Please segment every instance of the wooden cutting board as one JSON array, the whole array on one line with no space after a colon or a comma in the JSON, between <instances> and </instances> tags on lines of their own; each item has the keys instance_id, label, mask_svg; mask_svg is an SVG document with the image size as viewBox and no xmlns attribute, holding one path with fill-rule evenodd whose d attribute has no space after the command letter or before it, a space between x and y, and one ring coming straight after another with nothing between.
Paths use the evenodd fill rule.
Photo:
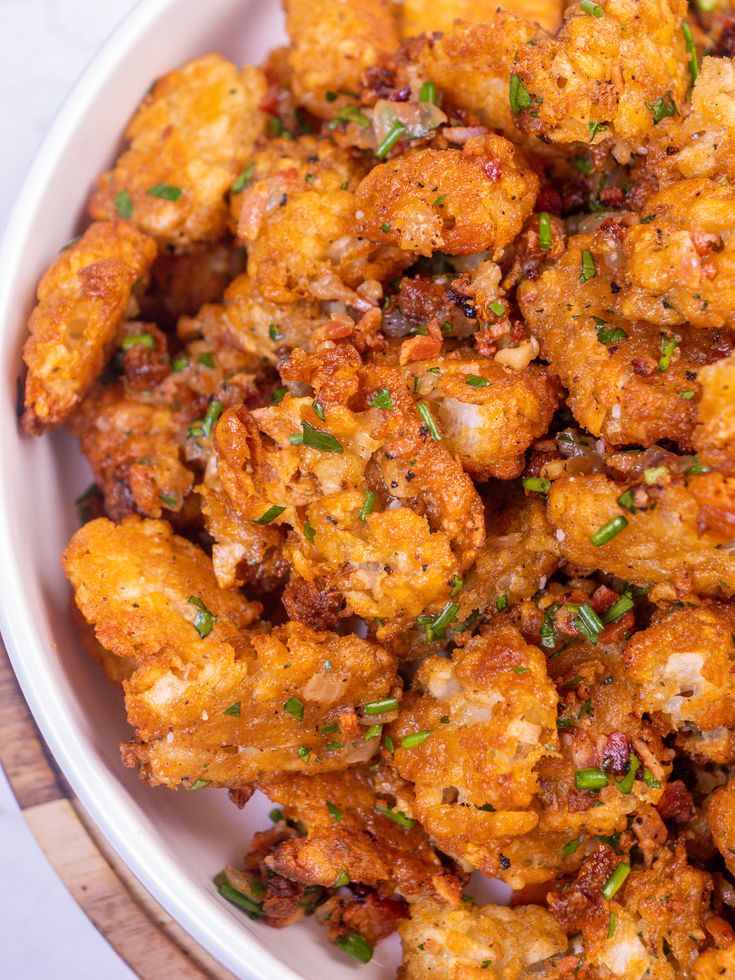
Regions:
<instances>
[{"instance_id":1,"label":"wooden cutting board","mask_svg":"<svg viewBox=\"0 0 735 980\"><path fill-rule=\"evenodd\" d=\"M154 900L127 869L104 839L58 770L33 721L0 640L0 760L28 825L52 866L76 901L102 935L141 980L235 980L232 976L192 939Z\"/></svg>"}]
</instances>

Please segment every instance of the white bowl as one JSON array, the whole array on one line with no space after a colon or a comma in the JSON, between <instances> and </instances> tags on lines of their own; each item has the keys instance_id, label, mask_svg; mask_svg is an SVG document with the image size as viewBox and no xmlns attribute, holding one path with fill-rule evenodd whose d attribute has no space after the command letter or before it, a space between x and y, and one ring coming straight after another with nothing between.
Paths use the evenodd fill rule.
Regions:
<instances>
[{"instance_id":1,"label":"white bowl","mask_svg":"<svg viewBox=\"0 0 735 980\"><path fill-rule=\"evenodd\" d=\"M169 913L209 951L240 978L328 980L358 972L367 980L394 976L398 942L381 943L372 963L362 968L331 946L319 926L304 923L283 933L251 921L217 895L211 879L225 863L238 863L253 832L268 825L266 801L251 802L242 813L228 802L225 791L176 792L148 788L120 763L118 744L130 736L119 694L84 654L68 621L69 590L60 567L60 553L78 524L74 499L91 478L74 442L62 434L39 439L21 436L15 415L21 347L38 277L80 225L87 196L96 174L112 163L123 127L153 79L190 58L216 49L237 62L259 62L267 50L284 38L279 3L272 0L143 0L110 38L81 78L54 124L25 182L0 252L0 361L3 371L0 436L0 625L16 674L43 735L73 789L126 864Z\"/></svg>"}]
</instances>

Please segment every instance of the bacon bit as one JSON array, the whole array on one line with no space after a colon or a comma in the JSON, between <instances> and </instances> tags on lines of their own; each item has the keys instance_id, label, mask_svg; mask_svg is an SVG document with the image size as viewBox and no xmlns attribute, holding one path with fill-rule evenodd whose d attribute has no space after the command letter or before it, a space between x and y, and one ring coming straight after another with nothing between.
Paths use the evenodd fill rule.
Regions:
<instances>
[{"instance_id":1,"label":"bacon bit","mask_svg":"<svg viewBox=\"0 0 735 980\"><path fill-rule=\"evenodd\" d=\"M432 320L428 325L428 333L424 335L418 335L408 338L401 343L399 362L402 366L411 361L418 361L432 359L440 354L443 342L440 329L436 321Z\"/></svg>"},{"instance_id":2,"label":"bacon bit","mask_svg":"<svg viewBox=\"0 0 735 980\"><path fill-rule=\"evenodd\" d=\"M630 745L627 737L621 730L616 730L605 739L599 753L600 765L609 760L610 771L617 773L626 773L629 767L630 755Z\"/></svg>"},{"instance_id":3,"label":"bacon bit","mask_svg":"<svg viewBox=\"0 0 735 980\"><path fill-rule=\"evenodd\" d=\"M470 139L474 137L484 136L489 132L487 128L483 126L475 126L471 127L444 127L441 134L450 142L455 143L460 145L465 143Z\"/></svg>"},{"instance_id":4,"label":"bacon bit","mask_svg":"<svg viewBox=\"0 0 735 980\"><path fill-rule=\"evenodd\" d=\"M652 806L644 806L638 810L632 824L631 829L637 838L644 855L645 865L650 866L653 860L659 852L668 835L668 831L657 810Z\"/></svg>"},{"instance_id":5,"label":"bacon bit","mask_svg":"<svg viewBox=\"0 0 735 980\"><path fill-rule=\"evenodd\" d=\"M462 884L460 880L454 875L447 872L444 872L433 876L431 880L436 894L450 905L457 907L461 904Z\"/></svg>"},{"instance_id":6,"label":"bacon bit","mask_svg":"<svg viewBox=\"0 0 735 980\"><path fill-rule=\"evenodd\" d=\"M692 819L694 812L694 800L683 782L676 780L668 783L657 805L657 809L663 820L672 820L677 823L685 823Z\"/></svg>"},{"instance_id":7,"label":"bacon bit","mask_svg":"<svg viewBox=\"0 0 735 980\"><path fill-rule=\"evenodd\" d=\"M581 966L583 961L582 957L574 955L569 955L558 961L557 966L558 973L563 976L574 974Z\"/></svg>"},{"instance_id":8,"label":"bacon bit","mask_svg":"<svg viewBox=\"0 0 735 980\"><path fill-rule=\"evenodd\" d=\"M592 793L579 792L573 789L569 789L567 796L567 807L570 812L584 812L594 806L597 801L597 796Z\"/></svg>"},{"instance_id":9,"label":"bacon bit","mask_svg":"<svg viewBox=\"0 0 735 980\"><path fill-rule=\"evenodd\" d=\"M338 313L332 313L329 321L313 330L311 337L311 342L313 349L317 348L326 341L335 341L344 339L350 336L354 333L356 325L353 319L346 314Z\"/></svg>"},{"instance_id":10,"label":"bacon bit","mask_svg":"<svg viewBox=\"0 0 735 980\"><path fill-rule=\"evenodd\" d=\"M494 182L500 181L502 174L502 169L499 163L494 160L488 160L483 167L485 174Z\"/></svg>"},{"instance_id":11,"label":"bacon bit","mask_svg":"<svg viewBox=\"0 0 735 980\"><path fill-rule=\"evenodd\" d=\"M475 347L482 356L489 357L493 357L498 349L497 344L490 331L486 330L482 330L475 333L474 337Z\"/></svg>"},{"instance_id":12,"label":"bacon bit","mask_svg":"<svg viewBox=\"0 0 735 980\"><path fill-rule=\"evenodd\" d=\"M249 784L251 785L236 789L230 789L228 792L228 796L231 802L239 809L243 809L246 804L254 793L256 788L254 784Z\"/></svg>"},{"instance_id":13,"label":"bacon bit","mask_svg":"<svg viewBox=\"0 0 735 980\"><path fill-rule=\"evenodd\" d=\"M588 602L598 614L603 614L618 600L618 594L613 590L604 585L600 585L593 593Z\"/></svg>"},{"instance_id":14,"label":"bacon bit","mask_svg":"<svg viewBox=\"0 0 735 980\"><path fill-rule=\"evenodd\" d=\"M633 358L632 362L632 366L635 373L643 377L649 377L656 373L658 363L654 358L649 355Z\"/></svg>"},{"instance_id":15,"label":"bacon bit","mask_svg":"<svg viewBox=\"0 0 735 980\"><path fill-rule=\"evenodd\" d=\"M265 96L259 105L259 109L263 112L270 115L276 115L279 102L279 87L276 85L271 85L268 90Z\"/></svg>"},{"instance_id":16,"label":"bacon bit","mask_svg":"<svg viewBox=\"0 0 735 980\"><path fill-rule=\"evenodd\" d=\"M599 197L601 203L613 207L622 207L625 202L625 194L622 188L616 187L610 187L600 190Z\"/></svg>"},{"instance_id":17,"label":"bacon bit","mask_svg":"<svg viewBox=\"0 0 735 980\"><path fill-rule=\"evenodd\" d=\"M696 252L701 257L705 256L714 251L721 242L720 236L713 233L707 233L698 228L690 232L690 236Z\"/></svg>"},{"instance_id":18,"label":"bacon bit","mask_svg":"<svg viewBox=\"0 0 735 980\"><path fill-rule=\"evenodd\" d=\"M712 937L716 946L720 949L725 949L732 945L735 940L735 932L729 924L724 919L719 916L712 916L705 924L705 929Z\"/></svg>"},{"instance_id":19,"label":"bacon bit","mask_svg":"<svg viewBox=\"0 0 735 980\"><path fill-rule=\"evenodd\" d=\"M354 343L358 350L363 353L368 350L382 350L385 346L385 338L382 332L382 311L378 308L373 308L364 314L355 326L354 337Z\"/></svg>"},{"instance_id":20,"label":"bacon bit","mask_svg":"<svg viewBox=\"0 0 735 980\"><path fill-rule=\"evenodd\" d=\"M599 642L602 644L611 644L621 642L629 631L634 627L635 621L635 617L633 611L631 610L613 624L606 626L599 636Z\"/></svg>"},{"instance_id":21,"label":"bacon bit","mask_svg":"<svg viewBox=\"0 0 735 980\"><path fill-rule=\"evenodd\" d=\"M561 194L554 188L546 187L541 189L537 198L535 209L537 211L544 211L556 215L561 215L563 210L563 202Z\"/></svg>"}]
</instances>

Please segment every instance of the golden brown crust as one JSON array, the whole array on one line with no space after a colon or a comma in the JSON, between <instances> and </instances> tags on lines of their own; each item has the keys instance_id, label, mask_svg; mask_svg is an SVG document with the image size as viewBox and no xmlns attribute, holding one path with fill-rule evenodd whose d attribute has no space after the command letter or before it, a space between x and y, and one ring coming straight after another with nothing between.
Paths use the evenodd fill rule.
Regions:
<instances>
[{"instance_id":1,"label":"golden brown crust","mask_svg":"<svg viewBox=\"0 0 735 980\"><path fill-rule=\"evenodd\" d=\"M498 7L497 0L404 0L402 7L402 29L404 37L411 37L422 33L441 32L447 33L451 31L457 19L481 25L493 22L493 17L502 16L504 11ZM563 12L563 4L556 0L533 0L529 2L518 0L508 0L504 5L505 10L539 24L548 30L554 30L559 27Z\"/></svg>"},{"instance_id":2,"label":"golden brown crust","mask_svg":"<svg viewBox=\"0 0 735 980\"><path fill-rule=\"evenodd\" d=\"M711 832L713 840L731 874L735 873L735 780L730 780L727 784L716 789L712 795L707 808L707 822Z\"/></svg>"},{"instance_id":3,"label":"golden brown crust","mask_svg":"<svg viewBox=\"0 0 735 980\"><path fill-rule=\"evenodd\" d=\"M101 175L90 202L88 211L95 220L108 220L119 214L128 218L161 244L184 250L200 242L213 242L221 237L227 222L226 192L245 165L265 125L265 116L258 107L266 92L265 78L258 69L247 67L241 71L217 54L209 54L159 78L125 131L130 147L121 155L112 171ZM162 186L175 189L166 196L150 193L152 189ZM127 195L121 204L120 194Z\"/></svg>"},{"instance_id":4,"label":"golden brown crust","mask_svg":"<svg viewBox=\"0 0 735 980\"><path fill-rule=\"evenodd\" d=\"M93 223L80 239L66 247L42 277L37 290L38 303L29 320L29 336L23 349L23 358L28 370L25 386L24 428L29 432L40 432L46 426L56 427L66 419L91 387L102 370L118 327L133 304L133 287L146 277L156 255L155 242L132 227L118 221Z\"/></svg>"},{"instance_id":5,"label":"golden brown crust","mask_svg":"<svg viewBox=\"0 0 735 980\"><path fill-rule=\"evenodd\" d=\"M424 256L440 251L457 255L472 254L488 249L497 254L517 235L534 204L538 190L538 180L519 151L503 137L489 135L469 139L461 150L440 150L426 149L407 153L374 168L362 181L355 194L357 230L375 242L393 245Z\"/></svg>"}]
</instances>

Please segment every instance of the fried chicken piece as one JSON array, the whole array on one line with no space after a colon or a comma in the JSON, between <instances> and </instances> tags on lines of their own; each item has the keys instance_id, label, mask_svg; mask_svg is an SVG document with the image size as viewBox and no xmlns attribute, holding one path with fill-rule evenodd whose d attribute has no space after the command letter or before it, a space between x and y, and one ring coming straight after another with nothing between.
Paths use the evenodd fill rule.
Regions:
<instances>
[{"instance_id":1,"label":"fried chicken piece","mask_svg":"<svg viewBox=\"0 0 735 980\"><path fill-rule=\"evenodd\" d=\"M692 966L692 976L697 980L723 980L731 975L735 976L735 943L721 950L715 948L707 950L695 960Z\"/></svg>"},{"instance_id":2,"label":"fried chicken piece","mask_svg":"<svg viewBox=\"0 0 735 980\"><path fill-rule=\"evenodd\" d=\"M411 362L407 366L416 381L418 392L429 404L440 423L449 447L473 479L483 481L492 477L507 480L519 476L523 469L526 450L534 440L545 433L559 404L561 392L560 386L541 365L531 364L521 370L514 370L496 361L463 351L436 360Z\"/></svg>"},{"instance_id":3,"label":"fried chicken piece","mask_svg":"<svg viewBox=\"0 0 735 980\"><path fill-rule=\"evenodd\" d=\"M283 508L272 521L292 527L285 553L296 574L320 593L339 592L346 604L344 611L379 621L377 636L386 639L410 625L426 606L448 599L453 577L471 565L484 540L483 508L474 486L447 448L430 435L413 395L408 390L402 373L392 368L362 365L354 348L345 346L311 356L298 351L282 369L284 379L312 385L314 398L285 396L278 405L248 413L242 411L225 413L214 432L220 478L241 519L258 520L272 507ZM385 409L369 405L380 392ZM319 600L309 600L306 612L319 608ZM304 615L303 602L290 612Z\"/></svg>"},{"instance_id":4,"label":"fried chicken piece","mask_svg":"<svg viewBox=\"0 0 735 980\"><path fill-rule=\"evenodd\" d=\"M265 126L265 115L258 108L266 93L266 79L260 70L249 66L240 70L217 54L209 54L161 77L139 107L124 135L131 145L117 161L112 171L100 175L99 184L90 201L89 212L98 221L119 215L130 218L140 229L153 236L161 244L183 251L198 243L220 240L227 224L226 194L236 176L241 172Z\"/></svg>"},{"instance_id":5,"label":"fried chicken piece","mask_svg":"<svg viewBox=\"0 0 735 980\"><path fill-rule=\"evenodd\" d=\"M421 664L411 692L405 697L400 715L389 729L395 748L393 763L400 776L414 783L415 812L427 832L449 853L486 871L488 843L500 836L521 834L532 829L539 817L528 808L538 788L534 767L557 743L555 724L556 691L546 675L545 659L538 649L525 643L517 630L502 626L470 640L466 647L454 651L452 661L432 656Z\"/></svg>"},{"instance_id":6,"label":"fried chicken piece","mask_svg":"<svg viewBox=\"0 0 735 980\"><path fill-rule=\"evenodd\" d=\"M731 779L727 784L716 789L710 798L707 808L707 821L714 843L721 855L730 873L735 875L735 779Z\"/></svg>"},{"instance_id":7,"label":"fried chicken piece","mask_svg":"<svg viewBox=\"0 0 735 980\"><path fill-rule=\"evenodd\" d=\"M37 289L38 304L31 315L28 326L30 334L24 345L23 358L28 370L25 386L25 411L22 424L27 432L39 433L47 426L54 427L65 421L91 387L102 370L117 330L127 313L134 310L133 286L146 278L156 254L155 241L122 222L100 222L90 226L81 238L65 248L43 275Z\"/></svg>"},{"instance_id":8,"label":"fried chicken piece","mask_svg":"<svg viewBox=\"0 0 735 980\"><path fill-rule=\"evenodd\" d=\"M691 95L690 112L663 119L654 129L646 143L645 170L656 177L662 187L682 178L709 178L716 181L735 178L735 60L705 57Z\"/></svg>"},{"instance_id":9,"label":"fried chicken piece","mask_svg":"<svg viewBox=\"0 0 735 980\"><path fill-rule=\"evenodd\" d=\"M699 393L697 373L712 351L714 332L689 330L682 327L673 332L647 322L630 320L623 311L630 292L617 279L624 261L625 244L637 229L628 227L625 217L604 221L595 234L574 235L561 259L543 272L538 280L524 280L518 291L520 306L528 327L540 344L540 353L569 391L569 405L577 421L589 431L616 445L634 444L649 446L664 438L672 441L690 449Z\"/></svg>"},{"instance_id":10,"label":"fried chicken piece","mask_svg":"<svg viewBox=\"0 0 735 980\"><path fill-rule=\"evenodd\" d=\"M433 899L425 899L411 907L410 918L399 922L398 929L403 945L403 961L398 973L399 980L425 980L429 977L445 980L519 980L533 976L541 978L557 975L551 959L567 949L567 938L547 910L535 905L520 906L512 909L503 906L466 904L457 909L450 908Z\"/></svg>"},{"instance_id":11,"label":"fried chicken piece","mask_svg":"<svg viewBox=\"0 0 735 980\"><path fill-rule=\"evenodd\" d=\"M341 0L336 4L330 0L285 0L286 24L291 42L288 57L294 94L298 102L320 118L331 119L345 99L338 101L334 96L350 96L359 91L362 71L399 46L398 28L390 0Z\"/></svg>"},{"instance_id":12,"label":"fried chicken piece","mask_svg":"<svg viewBox=\"0 0 735 980\"><path fill-rule=\"evenodd\" d=\"M492 22L497 15L504 12L498 5L497 0L404 0L402 14L402 29L404 37L412 37L419 34L439 31L448 34L453 28L457 19L477 24L486 24ZM505 10L539 24L547 30L555 30L560 26L564 5L558 0L534 0L530 3L519 0L506 0L504 6Z\"/></svg>"},{"instance_id":13,"label":"fried chicken piece","mask_svg":"<svg viewBox=\"0 0 735 980\"><path fill-rule=\"evenodd\" d=\"M693 441L703 464L715 468L727 477L735 476L735 354L703 367L699 372L698 379L703 394L697 409L697 425L694 432Z\"/></svg>"},{"instance_id":14,"label":"fried chicken piece","mask_svg":"<svg viewBox=\"0 0 735 980\"><path fill-rule=\"evenodd\" d=\"M557 143L598 143L611 139L614 155L624 164L653 130L661 102L672 113L682 104L689 85L688 56L680 26L687 10L683 0L602 0L603 17L591 17L576 4L567 8L563 25L556 35L536 40L536 44L519 47L512 70L522 84L516 98L517 124L523 132L539 135Z\"/></svg>"},{"instance_id":15,"label":"fried chicken piece","mask_svg":"<svg viewBox=\"0 0 735 980\"><path fill-rule=\"evenodd\" d=\"M392 245L428 257L437 251L457 255L473 254L488 249L497 257L520 231L523 223L532 210L539 187L537 178L518 149L500 136L489 135L469 139L461 150L424 149L404 154L373 168L360 184L355 195L357 232L376 242Z\"/></svg>"},{"instance_id":16,"label":"fried chicken piece","mask_svg":"<svg viewBox=\"0 0 735 980\"><path fill-rule=\"evenodd\" d=\"M654 587L657 601L676 599L690 594L729 598L735 587L735 555L719 547L727 538L713 532L700 530L701 511L696 494L705 476L689 476L686 485L674 483L662 490L653 509L624 512L617 500L627 488L598 474L562 478L554 483L549 494L548 515L551 523L556 526L562 555L581 569L600 569L642 586ZM606 543L596 546L589 539L611 521L625 517L627 525Z\"/></svg>"},{"instance_id":17,"label":"fried chicken piece","mask_svg":"<svg viewBox=\"0 0 735 980\"><path fill-rule=\"evenodd\" d=\"M577 961L586 968L590 977L618 976L632 979L646 975L667 980L689 975L691 966L708 941L705 925L710 915L711 876L687 864L686 851L682 840L673 849L663 848L651 869L632 871L611 900L602 891L612 874L629 866L607 846L600 847L586 859L575 882L556 885L549 896L550 909L560 926L568 932L582 931L582 954Z\"/></svg>"},{"instance_id":18,"label":"fried chicken piece","mask_svg":"<svg viewBox=\"0 0 735 980\"><path fill-rule=\"evenodd\" d=\"M735 237L731 217L735 211L735 191L726 184L720 184L708 179L681 180L647 200L645 221L630 228L622 244L622 260L615 274L615 281L622 288L615 307L628 319L640 319L669 328L688 324L694 327L732 327L735 323Z\"/></svg>"},{"instance_id":19,"label":"fried chicken piece","mask_svg":"<svg viewBox=\"0 0 735 980\"><path fill-rule=\"evenodd\" d=\"M285 806L284 816L303 825L307 835L284 841L265 861L266 868L301 884L332 887L344 872L350 883L375 887L384 896L400 896L411 903L425 896L440 897L456 905L460 901L461 882L451 870L444 866L420 824L400 810L411 795L408 787L386 766L380 764L376 769L358 766L341 773L325 773L317 776L285 775L268 778L259 783L259 788L273 801Z\"/></svg>"},{"instance_id":20,"label":"fried chicken piece","mask_svg":"<svg viewBox=\"0 0 735 980\"><path fill-rule=\"evenodd\" d=\"M74 588L77 604L104 647L118 656L134 657L139 667L124 685L128 718L139 740L122 748L125 764L140 767L142 776L153 785L192 786L198 781L237 788L268 772L309 768L315 772L342 768L372 755L377 740L363 740L333 749L319 729L335 724L350 732L356 729L355 704L399 694L394 660L377 644L354 637L315 632L292 622L267 633L252 629L261 607L218 587L210 560L193 544L172 534L169 524L130 517L117 526L102 518L82 527L64 553L64 568Z\"/></svg>"},{"instance_id":21,"label":"fried chicken piece","mask_svg":"<svg viewBox=\"0 0 735 980\"><path fill-rule=\"evenodd\" d=\"M719 763L735 762L735 648L733 644L735 629L735 606L719 603L708 603L696 608L674 609L656 618L652 626L634 635L626 646L624 657L626 673L637 686L637 711L650 713L667 730L681 732L679 743L687 753Z\"/></svg>"}]
</instances>

